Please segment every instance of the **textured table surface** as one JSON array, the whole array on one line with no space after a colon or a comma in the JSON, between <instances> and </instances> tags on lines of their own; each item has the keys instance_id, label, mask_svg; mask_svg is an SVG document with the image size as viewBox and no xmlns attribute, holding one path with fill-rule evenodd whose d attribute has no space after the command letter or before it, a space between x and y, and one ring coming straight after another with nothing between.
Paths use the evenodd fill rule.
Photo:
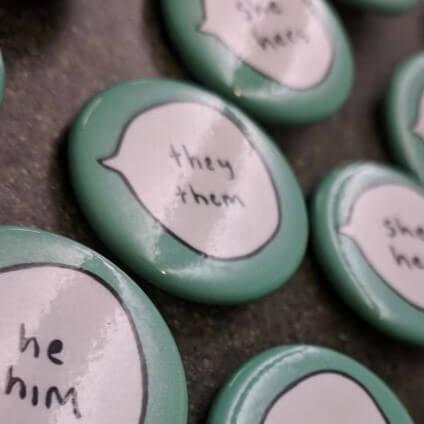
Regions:
<instances>
[{"instance_id":1,"label":"textured table surface","mask_svg":"<svg viewBox=\"0 0 424 424\"><path fill-rule=\"evenodd\" d=\"M15 224L45 229L76 239L112 257L96 239L76 205L67 177L64 148L67 128L84 101L97 91L118 80L157 76L189 79L166 39L160 20L158 1L150 0L3 0L0 4L0 44L6 61L8 76L5 102L0 111L0 224ZM424 423L424 350L399 343L375 331L358 319L332 292L309 250L302 266L290 283L272 295L249 305L236 307L208 307L191 304L167 295L133 276L160 309L174 334L184 361L190 393L190 423L203 423L215 392L243 362L260 351L281 344L305 343L323 345L347 353L368 366L386 381L403 401L417 423ZM306 196L310 195L321 177L339 163L362 159L388 161L384 146L384 135L379 123L380 105L392 71L396 64L424 47L424 4L407 14L399 17L385 17L359 13L348 8L339 9L351 38L356 58L357 73L353 94L346 105L337 115L322 123L296 128L269 128L292 164Z\"/></svg>"}]
</instances>

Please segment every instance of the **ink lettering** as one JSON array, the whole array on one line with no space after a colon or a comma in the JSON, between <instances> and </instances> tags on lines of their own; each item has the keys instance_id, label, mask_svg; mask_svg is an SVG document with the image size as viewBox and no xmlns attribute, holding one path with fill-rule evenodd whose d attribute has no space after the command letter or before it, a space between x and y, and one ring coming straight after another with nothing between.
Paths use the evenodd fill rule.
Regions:
<instances>
[{"instance_id":1,"label":"ink lettering","mask_svg":"<svg viewBox=\"0 0 424 424\"><path fill-rule=\"evenodd\" d=\"M6 385L5 392L6 395L10 395L15 387L18 390L19 396L22 400L26 398L27 388L26 390L26 385L22 379L13 375L13 366L10 366L7 373L7 381Z\"/></svg>"},{"instance_id":2,"label":"ink lettering","mask_svg":"<svg viewBox=\"0 0 424 424\"><path fill-rule=\"evenodd\" d=\"M6 384L4 391L5 395L10 396L17 394L20 399L25 400L29 395L32 406L39 406L40 388L38 384L31 384L27 382L22 378L17 375L14 366L10 366L7 371ZM73 415L78 419L82 417L78 402L78 394L75 388L72 387L66 391L65 395L62 395L58 387L53 386L48 388L45 394L45 405L47 409L51 409L54 399L59 406L65 406L70 400L73 410ZM41 346L36 337L27 337L25 324L22 323L19 328L19 340L18 344L19 352L23 355L32 353L34 359L38 361L45 359L41 355ZM64 361L57 356L63 351L64 346L62 340L55 339L48 344L46 351L46 357L53 365L64 365ZM33 350L29 350L31 346Z\"/></svg>"},{"instance_id":3,"label":"ink lettering","mask_svg":"<svg viewBox=\"0 0 424 424\"><path fill-rule=\"evenodd\" d=\"M0 269L0 309L4 316L1 326L0 383L0 424L122 424L140 424L144 422L147 388L145 384L141 344L129 314L121 303L120 297L100 276L63 264L26 263ZM115 370L108 369L112 361Z\"/></svg>"},{"instance_id":4,"label":"ink lettering","mask_svg":"<svg viewBox=\"0 0 424 424\"><path fill-rule=\"evenodd\" d=\"M269 15L280 15L283 13L283 9L277 1L266 1L268 2L261 1L261 2L250 0L238 0L236 3L236 8L243 14L245 19L250 22L256 19L260 19Z\"/></svg>"},{"instance_id":5,"label":"ink lettering","mask_svg":"<svg viewBox=\"0 0 424 424\"><path fill-rule=\"evenodd\" d=\"M404 237L408 237L418 239L424 242L424 225L410 225L404 220L397 216L397 217L385 219L383 224L388 231L388 238Z\"/></svg>"},{"instance_id":6,"label":"ink lettering","mask_svg":"<svg viewBox=\"0 0 424 424\"><path fill-rule=\"evenodd\" d=\"M256 139L262 136L246 127L228 110L228 115L216 105L209 105L200 101L178 101L160 105L142 112L126 125L114 155L99 161L110 172L114 172L121 177L121 189L127 189L140 206L140 214L148 213L173 236L195 251L208 256L226 260L247 256L266 245L275 235L280 222L280 203L272 175L260 153L261 141L256 147ZM148 138L140 140L140 134L148 134ZM211 240L221 240L214 244Z\"/></svg>"},{"instance_id":7,"label":"ink lettering","mask_svg":"<svg viewBox=\"0 0 424 424\"><path fill-rule=\"evenodd\" d=\"M46 394L45 404L48 409L50 409L53 403L54 398L59 406L65 406L70 399L73 409L73 413L76 418L81 418L81 413L79 409L78 400L78 396L75 388L70 388L63 397L57 387L50 387Z\"/></svg>"},{"instance_id":8,"label":"ink lettering","mask_svg":"<svg viewBox=\"0 0 424 424\"><path fill-rule=\"evenodd\" d=\"M391 238L395 237L397 232L393 225L392 224L391 220L387 219L384 222L384 226L389 230L388 237Z\"/></svg>"},{"instance_id":9,"label":"ink lettering","mask_svg":"<svg viewBox=\"0 0 424 424\"><path fill-rule=\"evenodd\" d=\"M405 184L391 182L374 186L360 193L349 210L350 215L345 224L340 229L340 233L350 238L359 249L356 251L374 270L378 277L410 303L424 309L424 193L419 187L411 187ZM360 261L352 260L351 264L353 268L364 265Z\"/></svg>"},{"instance_id":10,"label":"ink lettering","mask_svg":"<svg viewBox=\"0 0 424 424\"><path fill-rule=\"evenodd\" d=\"M240 207L245 208L246 206L242 199L237 194L219 193L210 192L208 193L200 192L194 188L192 184L188 184L188 190L184 190L180 185L177 188L176 196L180 199L182 204L195 204L199 206L211 206L219 208L223 206L228 207Z\"/></svg>"},{"instance_id":11,"label":"ink lettering","mask_svg":"<svg viewBox=\"0 0 424 424\"><path fill-rule=\"evenodd\" d=\"M303 0L276 0L272 1L244 0L228 0L224 1L208 0L202 0L205 19L201 26L201 32L212 35L217 39L239 59L248 66L253 68L266 78L289 88L297 90L306 90L318 85L326 78L333 63L334 48L330 31L327 27L322 15L311 1Z\"/></svg>"},{"instance_id":12,"label":"ink lettering","mask_svg":"<svg viewBox=\"0 0 424 424\"><path fill-rule=\"evenodd\" d=\"M63 348L63 343L61 340L57 340L57 339L52 341L49 345L47 353L48 357L52 363L53 363L57 365L62 365L63 361L55 356L59 354L62 352Z\"/></svg>"},{"instance_id":13,"label":"ink lettering","mask_svg":"<svg viewBox=\"0 0 424 424\"><path fill-rule=\"evenodd\" d=\"M34 337L27 338L26 335L25 325L21 323L20 330L20 343L19 348L21 353L24 353L32 344L33 350L33 354L36 359L40 356L40 347L38 342L36 338Z\"/></svg>"},{"instance_id":14,"label":"ink lettering","mask_svg":"<svg viewBox=\"0 0 424 424\"><path fill-rule=\"evenodd\" d=\"M213 158L209 155L200 155L192 153L187 146L183 144L178 148L171 143L169 155L180 169L186 167L195 171L200 171L204 170L212 172L224 171L229 180L235 180L235 173L233 165L229 160L218 157Z\"/></svg>"},{"instance_id":15,"label":"ink lettering","mask_svg":"<svg viewBox=\"0 0 424 424\"><path fill-rule=\"evenodd\" d=\"M271 34L265 34L261 33L256 30L252 30L252 35L258 44L262 49L266 51L270 49L276 50L280 48L283 48L296 43L301 42L308 44L310 41L308 36L300 29L296 30L288 29L283 32L278 32Z\"/></svg>"}]
</instances>

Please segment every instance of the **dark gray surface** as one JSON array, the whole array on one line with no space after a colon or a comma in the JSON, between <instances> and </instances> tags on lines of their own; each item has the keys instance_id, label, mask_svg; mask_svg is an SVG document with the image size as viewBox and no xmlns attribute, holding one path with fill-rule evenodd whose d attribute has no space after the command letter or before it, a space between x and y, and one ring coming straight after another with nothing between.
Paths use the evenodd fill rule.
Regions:
<instances>
[{"instance_id":1,"label":"dark gray surface","mask_svg":"<svg viewBox=\"0 0 424 424\"><path fill-rule=\"evenodd\" d=\"M97 91L114 82L125 79L156 76L188 78L166 40L159 19L158 0L3 0L0 4L0 45L4 53L8 73L6 98L0 113L0 224L17 224L49 230L76 239L111 257L90 230L76 205L67 180L65 156L63 149L66 129L85 100ZM372 369L388 383L404 402L417 423L424 423L424 351L394 341L370 328L346 308L331 291L309 252L300 270L287 286L263 300L241 307L209 307L190 304L167 295L136 278L164 315L175 336L184 360L190 392L190 423L203 423L215 392L243 362L258 352L279 344L309 343L327 346L349 354ZM394 65L424 47L424 4L406 15L399 17L384 17L361 14L349 9L341 10L355 51L357 70L354 92L347 104L337 115L325 122L299 128L273 128L272 132L293 166L306 196L310 195L320 178L339 163L358 159L387 160L384 150L384 137L378 123L378 109Z\"/></svg>"}]
</instances>

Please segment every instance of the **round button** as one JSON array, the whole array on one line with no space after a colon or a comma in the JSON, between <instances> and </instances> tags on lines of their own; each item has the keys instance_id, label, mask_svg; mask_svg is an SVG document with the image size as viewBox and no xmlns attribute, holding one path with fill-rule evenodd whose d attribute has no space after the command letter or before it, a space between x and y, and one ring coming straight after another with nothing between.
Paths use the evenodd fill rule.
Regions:
<instances>
[{"instance_id":1,"label":"round button","mask_svg":"<svg viewBox=\"0 0 424 424\"><path fill-rule=\"evenodd\" d=\"M73 127L70 143L70 172L78 198L93 227L118 257L135 271L153 283L177 295L198 301L216 303L237 303L257 298L281 286L294 272L303 258L307 237L307 217L302 193L288 164L271 140L243 114L217 97L187 84L163 80L145 80L120 84L96 96L84 109Z\"/></svg>"},{"instance_id":2,"label":"round button","mask_svg":"<svg viewBox=\"0 0 424 424\"><path fill-rule=\"evenodd\" d=\"M0 326L1 351L0 356L0 382L2 389L0 400L0 422L57 424L79 422L89 424L166 424L170 423L187 424L187 395L184 373L178 350L166 325L156 309L140 289L124 274L107 260L89 249L70 240L44 232L16 227L0 227L0 308L2 315Z\"/></svg>"},{"instance_id":3,"label":"round button","mask_svg":"<svg viewBox=\"0 0 424 424\"><path fill-rule=\"evenodd\" d=\"M1 50L0 51L0 103L2 102L4 95L5 73L4 63L3 60Z\"/></svg>"},{"instance_id":4,"label":"round button","mask_svg":"<svg viewBox=\"0 0 424 424\"><path fill-rule=\"evenodd\" d=\"M191 71L201 82L226 96L263 121L274 123L302 123L323 119L334 113L345 101L351 90L354 72L352 54L344 31L337 17L325 0L269 0L265 1L249 0L185 0L179 3L172 0L162 0L164 16L171 39Z\"/></svg>"},{"instance_id":5,"label":"round button","mask_svg":"<svg viewBox=\"0 0 424 424\"><path fill-rule=\"evenodd\" d=\"M342 0L343 2L351 4L351 5L373 10L378 12L394 14L406 12L411 8L418 5L418 0Z\"/></svg>"},{"instance_id":6,"label":"round button","mask_svg":"<svg viewBox=\"0 0 424 424\"><path fill-rule=\"evenodd\" d=\"M314 241L318 258L327 272L329 281L351 307L372 324L394 337L417 344L424 344L424 288L423 284L424 264L424 191L415 181L397 171L373 163L359 163L335 170L321 183L314 198L312 214L314 229Z\"/></svg>"},{"instance_id":7,"label":"round button","mask_svg":"<svg viewBox=\"0 0 424 424\"><path fill-rule=\"evenodd\" d=\"M398 66L390 84L388 94L386 100L386 124L388 131L388 139L392 154L393 159L418 176L421 181L424 182L424 53L420 53L399 66Z\"/></svg>"},{"instance_id":8,"label":"round button","mask_svg":"<svg viewBox=\"0 0 424 424\"><path fill-rule=\"evenodd\" d=\"M208 424L236 423L243 424L278 424L282 423L301 424L309 423L324 424L354 424L361 423L384 424L388 423L413 424L407 412L396 397L380 379L361 365L346 356L327 349L307 346L288 346L275 348L260 354L252 359L237 372L220 393L211 411Z\"/></svg>"}]
</instances>

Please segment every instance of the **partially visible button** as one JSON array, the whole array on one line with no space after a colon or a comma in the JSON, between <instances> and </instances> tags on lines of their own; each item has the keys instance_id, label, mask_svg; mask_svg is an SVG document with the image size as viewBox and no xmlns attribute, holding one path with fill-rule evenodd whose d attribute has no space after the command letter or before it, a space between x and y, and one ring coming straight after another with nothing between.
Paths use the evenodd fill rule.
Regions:
<instances>
[{"instance_id":1,"label":"partially visible button","mask_svg":"<svg viewBox=\"0 0 424 424\"><path fill-rule=\"evenodd\" d=\"M388 139L393 159L418 176L420 180L424 183L424 53L420 53L398 66L391 81L386 100L386 124L388 131Z\"/></svg>"},{"instance_id":2,"label":"partially visible button","mask_svg":"<svg viewBox=\"0 0 424 424\"><path fill-rule=\"evenodd\" d=\"M399 339L424 346L424 192L421 186L413 179L392 168L371 163L358 163L337 169L324 179L318 189L313 202L312 217L314 241L318 258L328 276L329 281L346 302L365 319L381 330Z\"/></svg>"},{"instance_id":3,"label":"partially visible button","mask_svg":"<svg viewBox=\"0 0 424 424\"><path fill-rule=\"evenodd\" d=\"M0 227L0 309L2 316L0 323L0 338L1 342L0 367L2 394L0 398L0 423L36 423L55 424L74 423L97 424L186 424L188 406L186 384L181 360L173 338L157 310L137 285L105 258L78 243L46 232L16 227Z\"/></svg>"},{"instance_id":4,"label":"partially visible button","mask_svg":"<svg viewBox=\"0 0 424 424\"><path fill-rule=\"evenodd\" d=\"M257 118L272 123L302 123L324 119L341 107L351 91L354 71L351 50L344 29L332 8L323 0L258 1L244 0L187 0L179 3L174 0L162 0L164 17L171 39L190 70L198 80L229 98Z\"/></svg>"},{"instance_id":5,"label":"partially visible button","mask_svg":"<svg viewBox=\"0 0 424 424\"><path fill-rule=\"evenodd\" d=\"M374 11L383 13L392 14L397 14L406 12L410 9L418 4L419 0L341 0L342 2L366 9L374 10Z\"/></svg>"},{"instance_id":6,"label":"partially visible button","mask_svg":"<svg viewBox=\"0 0 424 424\"><path fill-rule=\"evenodd\" d=\"M188 84L164 80L143 80L122 83L97 95L83 110L73 126L69 148L70 171L75 191L83 209L96 232L122 261L149 281L170 292L192 300L210 303L235 303L253 300L279 288L292 276L302 260L305 252L308 230L307 216L302 192L288 163L269 137L244 114L214 95Z\"/></svg>"},{"instance_id":7,"label":"partially visible button","mask_svg":"<svg viewBox=\"0 0 424 424\"><path fill-rule=\"evenodd\" d=\"M298 424L314 423L319 424L385 424L389 423L404 424L414 424L405 408L385 384L369 370L346 356L327 349L308 346L291 346L275 348L258 355L245 364L230 380L222 390L213 406L207 424L235 423L240 424L279 424L283 423Z\"/></svg>"}]
</instances>

